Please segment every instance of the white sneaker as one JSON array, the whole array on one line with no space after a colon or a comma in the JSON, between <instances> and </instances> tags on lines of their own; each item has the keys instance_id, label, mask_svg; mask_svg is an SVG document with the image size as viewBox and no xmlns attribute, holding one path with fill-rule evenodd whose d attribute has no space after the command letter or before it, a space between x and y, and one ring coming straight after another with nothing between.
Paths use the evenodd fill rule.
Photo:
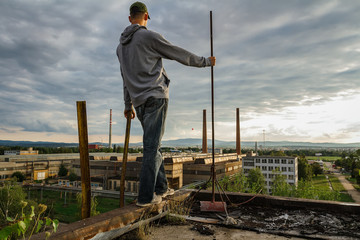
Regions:
<instances>
[{"instance_id":1,"label":"white sneaker","mask_svg":"<svg viewBox=\"0 0 360 240\"><path fill-rule=\"evenodd\" d=\"M160 196L164 198L168 196L174 195L175 192L174 189L168 188L166 192L160 195Z\"/></svg>"},{"instance_id":2,"label":"white sneaker","mask_svg":"<svg viewBox=\"0 0 360 240\"><path fill-rule=\"evenodd\" d=\"M137 202L136 205L140 207L147 207L152 205L161 203L162 201L162 196L154 194L152 201L149 203L141 203Z\"/></svg>"}]
</instances>

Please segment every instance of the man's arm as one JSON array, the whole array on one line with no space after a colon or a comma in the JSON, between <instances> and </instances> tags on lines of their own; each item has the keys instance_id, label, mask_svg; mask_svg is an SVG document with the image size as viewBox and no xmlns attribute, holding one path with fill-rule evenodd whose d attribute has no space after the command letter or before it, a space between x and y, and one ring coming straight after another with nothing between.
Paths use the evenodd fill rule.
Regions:
<instances>
[{"instance_id":1,"label":"man's arm","mask_svg":"<svg viewBox=\"0 0 360 240\"><path fill-rule=\"evenodd\" d=\"M130 95L127 89L124 80L123 82L123 91L125 107L124 114L125 118L127 118L128 112L131 112L131 119L134 119L135 117L135 112L133 108L132 102L130 96ZM121 74L123 78L123 75L122 71L121 69Z\"/></svg>"},{"instance_id":2,"label":"man's arm","mask_svg":"<svg viewBox=\"0 0 360 240\"><path fill-rule=\"evenodd\" d=\"M211 66L215 66L216 61L216 57L211 57L207 58L198 56L184 49L179 47L172 44L168 41L161 35L157 33L153 33L153 40L152 42L153 46L161 56L162 57L164 58L178 61L178 62L188 66L201 67Z\"/></svg>"}]
</instances>

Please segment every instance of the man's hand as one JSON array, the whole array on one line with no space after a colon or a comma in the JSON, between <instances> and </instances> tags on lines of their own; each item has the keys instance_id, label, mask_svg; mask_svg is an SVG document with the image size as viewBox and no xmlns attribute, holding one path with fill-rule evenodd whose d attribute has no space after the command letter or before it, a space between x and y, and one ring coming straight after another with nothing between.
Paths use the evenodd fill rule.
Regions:
<instances>
[{"instance_id":1,"label":"man's hand","mask_svg":"<svg viewBox=\"0 0 360 240\"><path fill-rule=\"evenodd\" d=\"M212 56L210 57L209 58L211 62L211 66L215 66L216 62L216 57Z\"/></svg>"},{"instance_id":2,"label":"man's hand","mask_svg":"<svg viewBox=\"0 0 360 240\"><path fill-rule=\"evenodd\" d=\"M127 118L129 113L130 114L132 115L130 115L132 120L133 119L135 118L135 112L133 108L130 110L125 110L124 113L125 118Z\"/></svg>"}]
</instances>

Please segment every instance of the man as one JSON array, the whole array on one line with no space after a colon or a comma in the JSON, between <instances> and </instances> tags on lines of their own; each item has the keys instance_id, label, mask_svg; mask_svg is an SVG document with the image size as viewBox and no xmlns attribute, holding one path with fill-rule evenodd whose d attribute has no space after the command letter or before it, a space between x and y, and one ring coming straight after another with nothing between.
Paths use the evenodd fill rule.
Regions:
<instances>
[{"instance_id":1,"label":"man","mask_svg":"<svg viewBox=\"0 0 360 240\"><path fill-rule=\"evenodd\" d=\"M168 183L166 177L162 155L159 151L165 127L165 123L169 94L168 86L170 81L163 67L162 58L174 60L185 65L199 67L214 66L216 61L215 57L204 58L200 57L170 43L161 35L146 28L148 19L150 19L146 5L140 2L135 2L130 7L130 13L129 20L131 25L127 27L121 35L120 39L120 43L117 48L117 54L120 64L120 68L123 81L123 90L125 105L124 114L126 118L130 113L132 120L135 116L134 105L137 116L141 123L143 130L143 158L140 176L140 184L137 205L143 207L160 203L163 197L174 194L174 190L168 188Z\"/></svg>"}]
</instances>

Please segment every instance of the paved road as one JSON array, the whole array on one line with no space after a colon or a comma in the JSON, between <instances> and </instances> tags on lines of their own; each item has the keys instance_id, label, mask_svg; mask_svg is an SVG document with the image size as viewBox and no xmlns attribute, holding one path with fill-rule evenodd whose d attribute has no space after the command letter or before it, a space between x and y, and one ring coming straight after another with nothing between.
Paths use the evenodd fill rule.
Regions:
<instances>
[{"instance_id":1,"label":"paved road","mask_svg":"<svg viewBox=\"0 0 360 240\"><path fill-rule=\"evenodd\" d=\"M338 177L338 178L344 187L351 196L355 202L356 203L360 204L360 192L356 190L353 186L349 181L345 179L345 176L339 173L335 173L335 176Z\"/></svg>"},{"instance_id":2,"label":"paved road","mask_svg":"<svg viewBox=\"0 0 360 240\"><path fill-rule=\"evenodd\" d=\"M355 202L356 203L360 204L360 192L355 189L351 183L347 180L346 180L345 176L339 173L337 169L332 168L332 164L328 162L325 162L325 163L331 172L335 173L334 174L339 180L342 184L346 190L351 196Z\"/></svg>"}]
</instances>

